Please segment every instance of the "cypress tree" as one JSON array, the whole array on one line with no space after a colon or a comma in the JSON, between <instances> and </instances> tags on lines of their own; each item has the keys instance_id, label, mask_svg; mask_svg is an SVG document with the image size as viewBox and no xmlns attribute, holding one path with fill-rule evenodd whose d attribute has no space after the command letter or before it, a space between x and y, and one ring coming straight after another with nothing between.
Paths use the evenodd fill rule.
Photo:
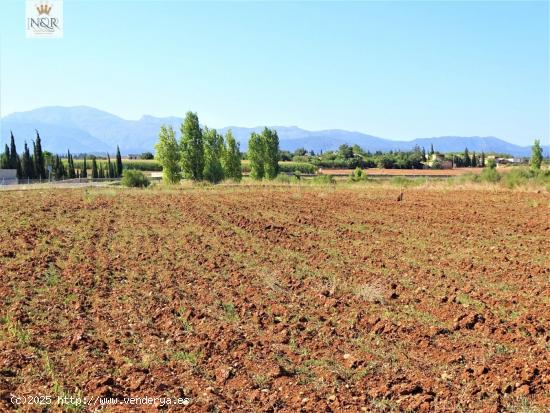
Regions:
<instances>
[{"instance_id":1,"label":"cypress tree","mask_svg":"<svg viewBox=\"0 0 550 413\"><path fill-rule=\"evenodd\" d=\"M36 132L37 136L35 142L33 142L34 148L34 169L36 178L46 179L45 165L45 161L42 149L41 143L41 139L37 130Z\"/></svg>"},{"instance_id":2,"label":"cypress tree","mask_svg":"<svg viewBox=\"0 0 550 413\"><path fill-rule=\"evenodd\" d=\"M104 174L103 163L100 162L99 164L99 168L98 177L99 178L103 179L105 177Z\"/></svg>"},{"instance_id":3,"label":"cypress tree","mask_svg":"<svg viewBox=\"0 0 550 413\"><path fill-rule=\"evenodd\" d=\"M97 179L98 177L98 170L96 158L94 155L92 158L92 179Z\"/></svg>"},{"instance_id":4,"label":"cypress tree","mask_svg":"<svg viewBox=\"0 0 550 413\"><path fill-rule=\"evenodd\" d=\"M71 180L72 179L76 178L76 174L74 164L74 160L69 150L67 155L68 161L68 176Z\"/></svg>"},{"instance_id":5,"label":"cypress tree","mask_svg":"<svg viewBox=\"0 0 550 413\"><path fill-rule=\"evenodd\" d=\"M22 174L22 178L34 179L35 178L34 171L34 166L32 157L31 157L29 149L27 144L25 141L23 156L21 162Z\"/></svg>"},{"instance_id":6,"label":"cypress tree","mask_svg":"<svg viewBox=\"0 0 550 413\"><path fill-rule=\"evenodd\" d=\"M472 157L471 165L472 167L476 167L478 166L478 162L477 157L475 152L473 152Z\"/></svg>"},{"instance_id":7,"label":"cypress tree","mask_svg":"<svg viewBox=\"0 0 550 413\"><path fill-rule=\"evenodd\" d=\"M467 148L465 148L464 155L464 166L466 167L470 167L471 165L471 160L469 154L469 152Z\"/></svg>"},{"instance_id":8,"label":"cypress tree","mask_svg":"<svg viewBox=\"0 0 550 413\"><path fill-rule=\"evenodd\" d=\"M485 167L485 155L483 151L482 151L481 155L480 164L481 167Z\"/></svg>"},{"instance_id":9,"label":"cypress tree","mask_svg":"<svg viewBox=\"0 0 550 413\"><path fill-rule=\"evenodd\" d=\"M83 178L87 178L87 164L86 155L84 155L83 162L83 164L81 172L81 177Z\"/></svg>"},{"instance_id":10,"label":"cypress tree","mask_svg":"<svg viewBox=\"0 0 550 413\"><path fill-rule=\"evenodd\" d=\"M123 167L120 150L118 145L117 144L116 163L116 173L117 177L122 177Z\"/></svg>"},{"instance_id":11,"label":"cypress tree","mask_svg":"<svg viewBox=\"0 0 550 413\"><path fill-rule=\"evenodd\" d=\"M15 143L14 137L12 132L10 131L11 136L10 145L10 160L9 164L10 169L17 169L17 163L18 156Z\"/></svg>"},{"instance_id":12,"label":"cypress tree","mask_svg":"<svg viewBox=\"0 0 550 413\"><path fill-rule=\"evenodd\" d=\"M6 143L4 153L1 157L0 161L0 168L3 169L11 169L10 166L10 151L8 146Z\"/></svg>"}]
</instances>

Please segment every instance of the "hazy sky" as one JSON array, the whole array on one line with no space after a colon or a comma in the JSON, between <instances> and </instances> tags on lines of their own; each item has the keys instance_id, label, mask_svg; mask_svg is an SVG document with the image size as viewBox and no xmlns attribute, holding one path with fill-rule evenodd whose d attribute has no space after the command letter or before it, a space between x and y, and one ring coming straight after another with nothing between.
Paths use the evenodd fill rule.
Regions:
<instances>
[{"instance_id":1,"label":"hazy sky","mask_svg":"<svg viewBox=\"0 0 550 413\"><path fill-rule=\"evenodd\" d=\"M25 1L0 0L1 62L1 115L52 105L89 105L134 120L145 114L159 116L182 115L188 110L198 111L201 122L213 126L295 125L309 129L343 128L392 139L408 139L446 135L495 136L526 146L537 136L549 144L550 115L549 64L549 5L548 1L490 2L334 2L274 3L256 2L194 3L179 1L64 1L64 39L25 39Z\"/></svg>"}]
</instances>

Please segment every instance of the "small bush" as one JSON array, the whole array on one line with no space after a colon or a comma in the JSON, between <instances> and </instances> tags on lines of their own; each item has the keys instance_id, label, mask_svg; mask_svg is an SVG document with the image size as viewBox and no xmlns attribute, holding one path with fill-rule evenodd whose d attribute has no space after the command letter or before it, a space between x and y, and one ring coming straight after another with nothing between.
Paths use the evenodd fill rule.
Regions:
<instances>
[{"instance_id":1,"label":"small bush","mask_svg":"<svg viewBox=\"0 0 550 413\"><path fill-rule=\"evenodd\" d=\"M366 181L368 178L366 174L363 170L362 168L357 167L350 176L350 181L355 182Z\"/></svg>"},{"instance_id":2,"label":"small bush","mask_svg":"<svg viewBox=\"0 0 550 413\"><path fill-rule=\"evenodd\" d=\"M481 173L479 178L482 182L486 182L495 183L499 182L501 178L501 175L495 170L497 169L489 168L485 168Z\"/></svg>"},{"instance_id":3,"label":"small bush","mask_svg":"<svg viewBox=\"0 0 550 413\"><path fill-rule=\"evenodd\" d=\"M140 171L136 170L124 170L122 179L121 184L128 187L145 187L149 186L150 182L148 178Z\"/></svg>"},{"instance_id":4,"label":"small bush","mask_svg":"<svg viewBox=\"0 0 550 413\"><path fill-rule=\"evenodd\" d=\"M300 179L300 178L294 175L283 174L279 174L275 179L276 182L286 184L299 183Z\"/></svg>"}]
</instances>

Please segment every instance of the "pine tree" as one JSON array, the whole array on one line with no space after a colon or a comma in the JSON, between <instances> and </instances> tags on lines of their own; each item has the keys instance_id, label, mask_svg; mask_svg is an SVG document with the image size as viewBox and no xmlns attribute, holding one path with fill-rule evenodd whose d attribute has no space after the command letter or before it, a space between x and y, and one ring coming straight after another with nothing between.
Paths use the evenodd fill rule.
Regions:
<instances>
[{"instance_id":1,"label":"pine tree","mask_svg":"<svg viewBox=\"0 0 550 413\"><path fill-rule=\"evenodd\" d=\"M202 180L205 162L204 157L204 152L203 135L199 124L199 120L197 114L192 112L188 112L180 128L181 136L180 140L181 160L182 171L184 172L185 176L193 180Z\"/></svg>"},{"instance_id":2,"label":"pine tree","mask_svg":"<svg viewBox=\"0 0 550 413\"><path fill-rule=\"evenodd\" d=\"M92 179L96 179L99 177L98 172L98 170L96 158L95 156L92 156Z\"/></svg>"},{"instance_id":3,"label":"pine tree","mask_svg":"<svg viewBox=\"0 0 550 413\"><path fill-rule=\"evenodd\" d=\"M250 175L253 179L260 180L264 179L265 173L265 142L262 136L254 132L252 132L249 139L248 148L248 158L250 162Z\"/></svg>"},{"instance_id":4,"label":"pine tree","mask_svg":"<svg viewBox=\"0 0 550 413\"><path fill-rule=\"evenodd\" d=\"M10 153L9 160L10 158L9 165L10 169L17 169L18 157L14 137L12 132L10 131L11 136L10 143Z\"/></svg>"},{"instance_id":5,"label":"pine tree","mask_svg":"<svg viewBox=\"0 0 550 413\"><path fill-rule=\"evenodd\" d=\"M223 137L214 129L209 129L206 127L203 133L204 143L204 152L205 164L203 174L204 178L210 182L217 183L224 179L224 171L221 163L221 159L223 152Z\"/></svg>"},{"instance_id":6,"label":"pine tree","mask_svg":"<svg viewBox=\"0 0 550 413\"><path fill-rule=\"evenodd\" d=\"M33 144L34 146L34 169L36 178L41 179L45 179L46 177L45 161L42 149L41 143L41 139L37 130L35 135L37 135L36 140Z\"/></svg>"},{"instance_id":7,"label":"pine tree","mask_svg":"<svg viewBox=\"0 0 550 413\"><path fill-rule=\"evenodd\" d=\"M223 155L222 159L222 163L224 170L225 177L239 182L242 178L242 172L240 154L239 145L234 138L231 130L228 130L225 136L225 142Z\"/></svg>"},{"instance_id":8,"label":"pine tree","mask_svg":"<svg viewBox=\"0 0 550 413\"><path fill-rule=\"evenodd\" d=\"M116 163L116 171L117 177L121 177L123 172L123 167L121 155L120 150L118 145L117 144Z\"/></svg>"}]
</instances>

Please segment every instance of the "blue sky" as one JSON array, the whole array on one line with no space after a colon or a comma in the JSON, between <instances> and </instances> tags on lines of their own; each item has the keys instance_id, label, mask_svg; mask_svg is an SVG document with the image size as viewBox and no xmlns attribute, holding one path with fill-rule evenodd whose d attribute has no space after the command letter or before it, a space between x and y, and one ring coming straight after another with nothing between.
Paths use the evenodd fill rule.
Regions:
<instances>
[{"instance_id":1,"label":"blue sky","mask_svg":"<svg viewBox=\"0 0 550 413\"><path fill-rule=\"evenodd\" d=\"M201 122L213 126L295 125L308 129L343 128L392 139L410 139L445 135L494 136L527 146L536 136L548 144L550 124L549 89L549 5L548 1L430 2L255 2L194 3L179 1L64 1L64 39L26 39L24 31L24 1L0 1L1 60L0 65L1 115L51 105L89 105L134 120L145 114L160 116L181 116L188 110L198 111Z\"/></svg>"}]
</instances>

